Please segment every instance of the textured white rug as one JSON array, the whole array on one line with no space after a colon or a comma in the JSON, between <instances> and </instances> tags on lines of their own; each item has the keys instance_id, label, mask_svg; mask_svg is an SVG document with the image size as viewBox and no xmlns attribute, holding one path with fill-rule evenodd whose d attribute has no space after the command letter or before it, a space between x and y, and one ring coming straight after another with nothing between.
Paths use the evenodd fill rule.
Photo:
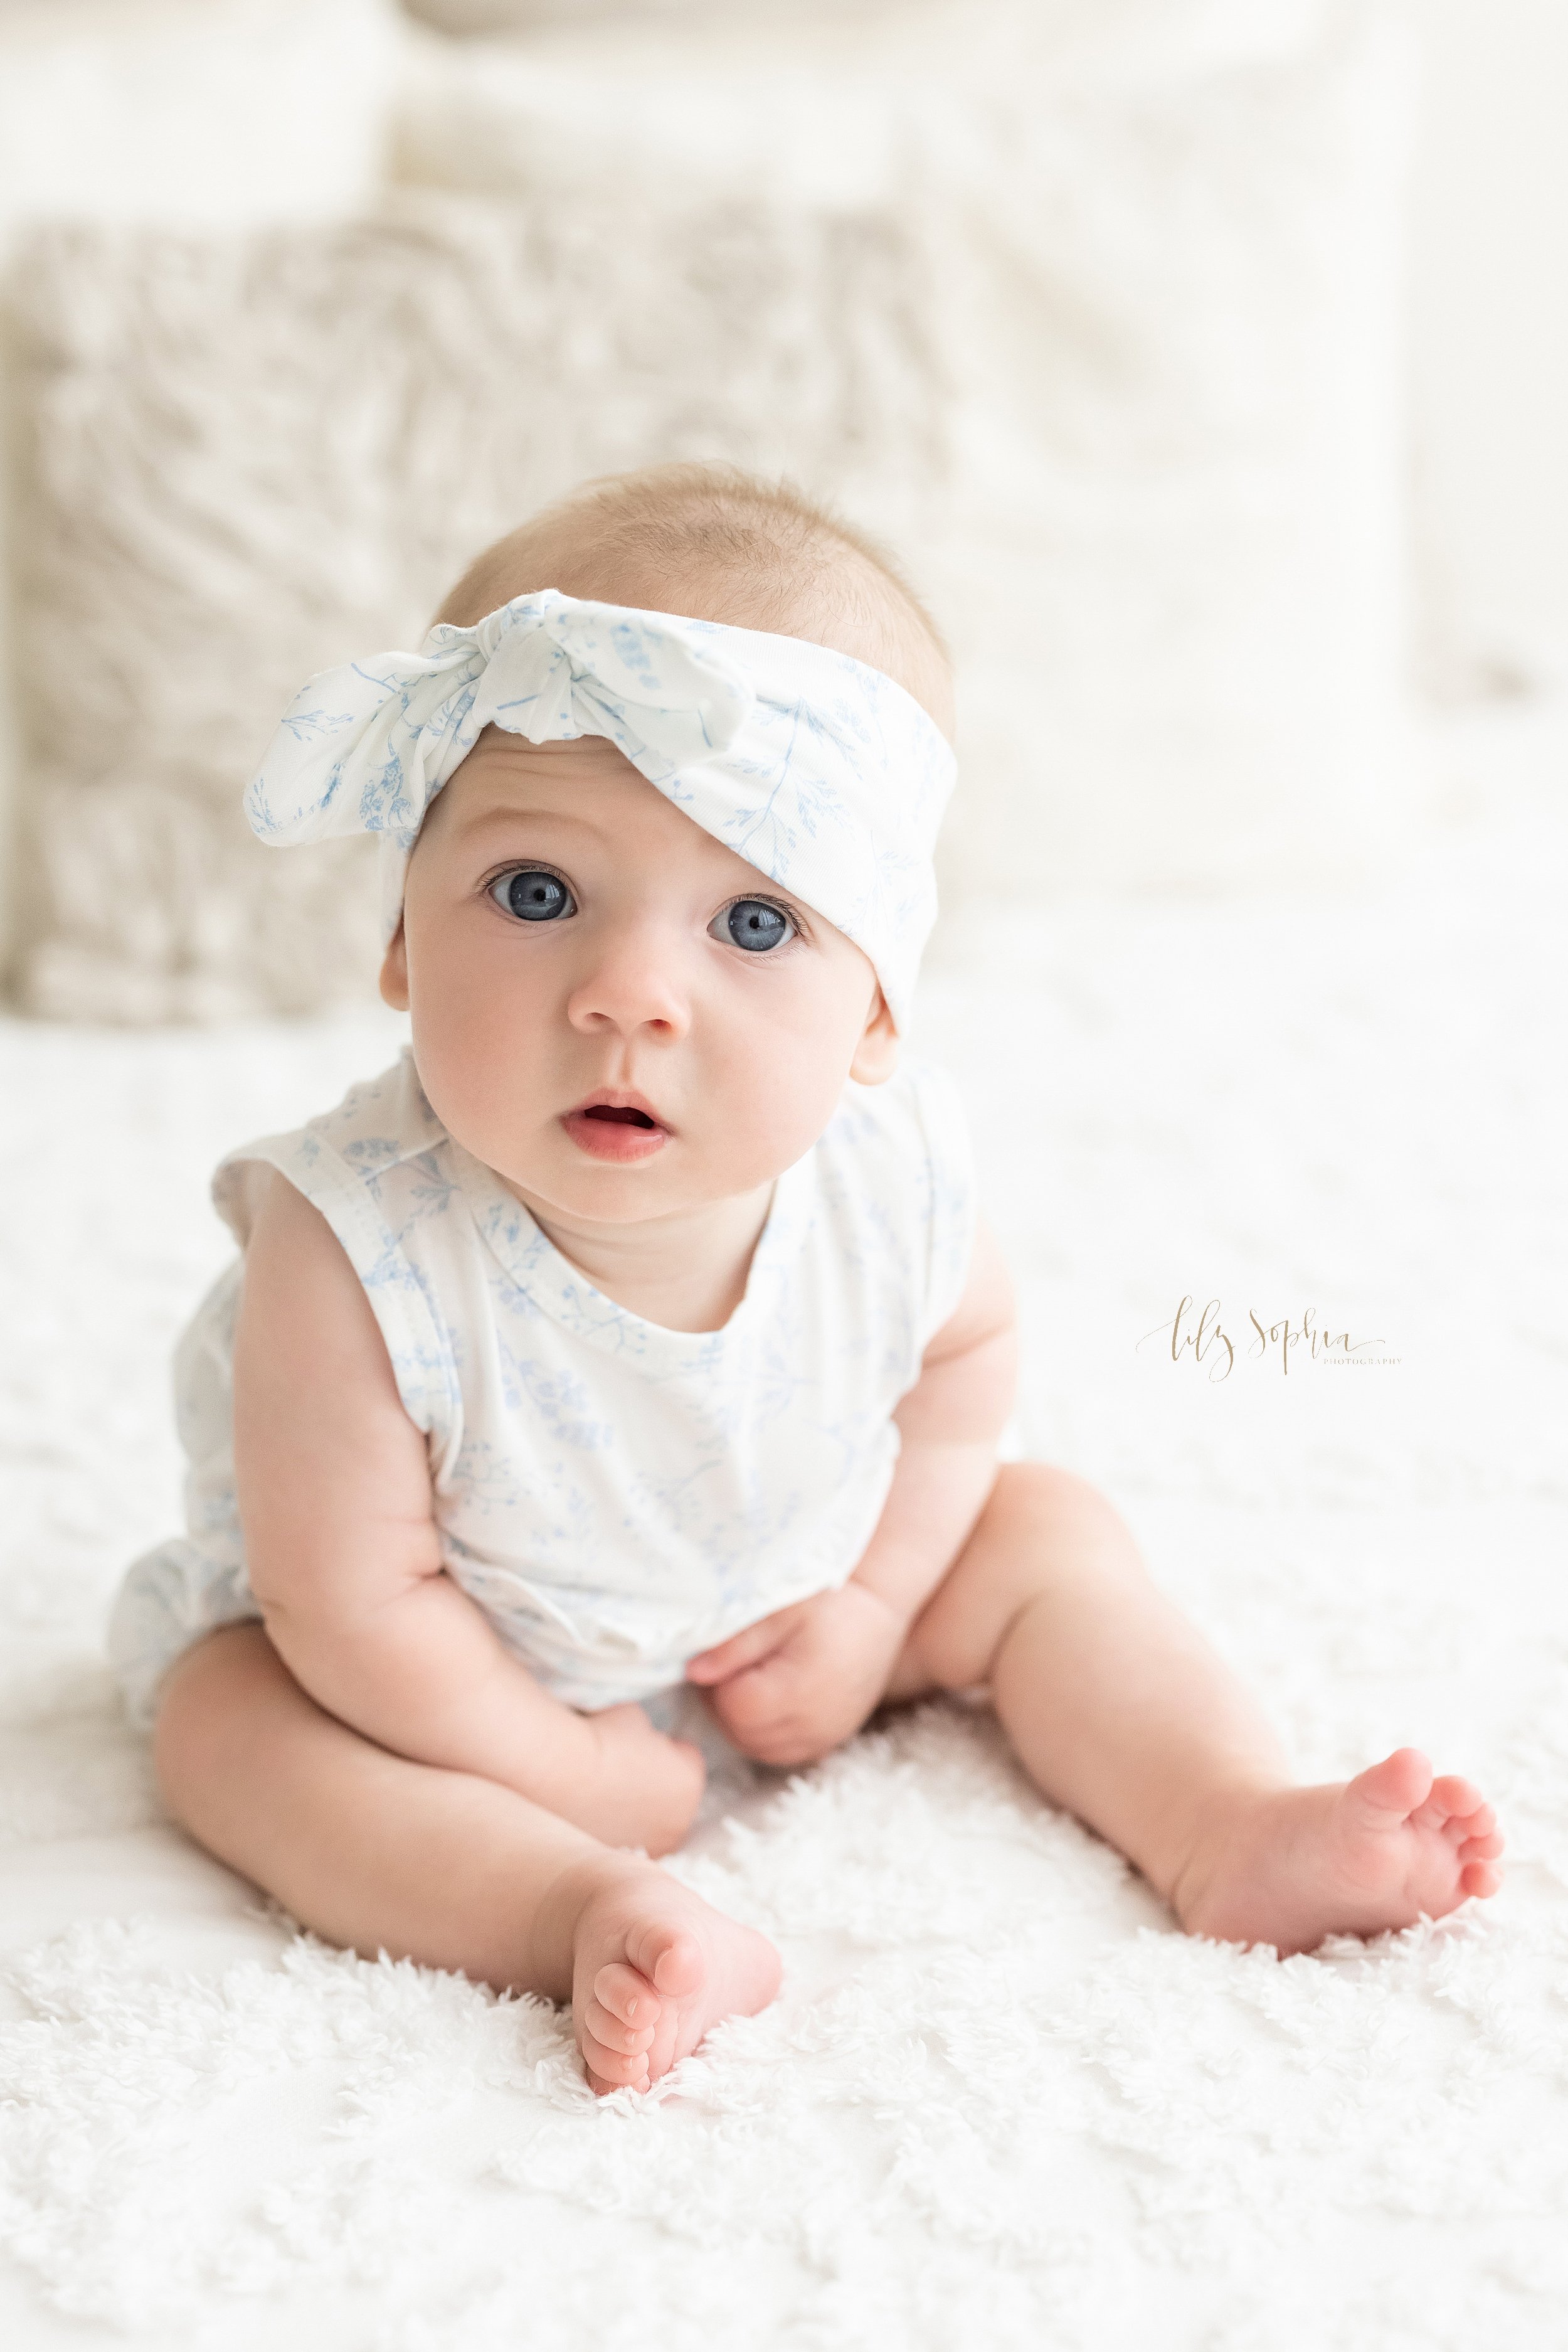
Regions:
<instances>
[{"instance_id":1,"label":"textured white rug","mask_svg":"<svg viewBox=\"0 0 1568 2352\"><path fill-rule=\"evenodd\" d=\"M1478 1778L1503 1808L1513 1864L1504 1896L1437 1929L1287 1962L1186 1940L1115 1857L1020 1784L984 1714L936 1706L867 1736L812 1774L733 1786L677 1868L781 1943L787 1984L768 2015L725 2028L651 2100L589 2100L555 2012L405 1967L364 1965L299 1940L160 1820L139 1749L120 1728L98 1652L103 1601L123 1559L174 1520L177 1472L164 1396L168 1341L225 1246L203 1201L206 1167L227 1142L304 1115L390 1048L383 1024L143 1035L0 1029L0 1245L5 1260L1 1903L9 1962L0 2049L0 2336L28 2350L137 2336L163 2347L1064 2347L1195 2352L1562 2347L1568 2283L1568 1647L1563 908L1568 822L1540 814L1449 834L1375 891L1205 908L1100 909L992 930L977 913L925 987L923 1041L963 1078L1028 1318L1027 1436L1109 1487L1165 1579L1271 1699L1305 1772L1328 1773L1406 1738ZM1385 1342L1364 1367L1247 1353L1248 1310ZM1241 1349L1228 1380L1150 1339L1184 1294L1214 1298Z\"/></svg>"}]
</instances>

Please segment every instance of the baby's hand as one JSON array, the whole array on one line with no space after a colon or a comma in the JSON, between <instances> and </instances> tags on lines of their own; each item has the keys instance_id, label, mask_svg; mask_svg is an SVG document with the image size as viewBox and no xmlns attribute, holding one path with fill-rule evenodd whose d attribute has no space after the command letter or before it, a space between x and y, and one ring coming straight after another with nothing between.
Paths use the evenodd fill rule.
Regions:
<instances>
[{"instance_id":1,"label":"baby's hand","mask_svg":"<svg viewBox=\"0 0 1568 2352\"><path fill-rule=\"evenodd\" d=\"M610 1707L582 1718L591 1737L590 1770L579 1788L574 1786L571 1819L610 1845L642 1847L652 1858L673 1853L684 1841L701 1800L706 1771L700 1750L690 1742L674 1739L655 1729L642 1706L632 1703Z\"/></svg>"},{"instance_id":2,"label":"baby's hand","mask_svg":"<svg viewBox=\"0 0 1568 2352\"><path fill-rule=\"evenodd\" d=\"M888 1603L852 1579L846 1585L777 1612L688 1663L687 1679L705 1688L708 1706L730 1738L747 1754L769 1765L790 1766L818 1760L857 1731L878 1705L904 1640L907 1626Z\"/></svg>"}]
</instances>

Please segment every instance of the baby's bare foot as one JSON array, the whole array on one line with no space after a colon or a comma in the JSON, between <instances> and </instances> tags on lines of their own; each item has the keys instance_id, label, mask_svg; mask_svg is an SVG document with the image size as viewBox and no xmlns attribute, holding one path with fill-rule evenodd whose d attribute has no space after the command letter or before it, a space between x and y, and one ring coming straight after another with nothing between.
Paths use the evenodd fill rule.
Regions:
<instances>
[{"instance_id":1,"label":"baby's bare foot","mask_svg":"<svg viewBox=\"0 0 1568 2352\"><path fill-rule=\"evenodd\" d=\"M670 1738L654 1727L643 1708L634 1703L610 1707L584 1718L592 1744L592 1771L574 1790L572 1818L609 1845L641 1847L653 1857L674 1852L684 1841L701 1801L706 1773L701 1752L692 1742Z\"/></svg>"},{"instance_id":2,"label":"baby's bare foot","mask_svg":"<svg viewBox=\"0 0 1568 2352\"><path fill-rule=\"evenodd\" d=\"M1456 1777L1435 1778L1426 1757L1405 1748L1345 1784L1265 1791L1227 1806L1172 1892L1173 1906L1187 1930L1228 1941L1270 1944L1283 1954L1312 1950L1333 1932L1367 1936L1446 1915L1469 1896L1490 1896L1501 1882L1494 1863L1503 1847L1493 1812L1469 1781Z\"/></svg>"},{"instance_id":3,"label":"baby's bare foot","mask_svg":"<svg viewBox=\"0 0 1568 2352\"><path fill-rule=\"evenodd\" d=\"M573 1940L573 2021L590 2085L599 2095L622 2087L645 2089L698 2045L710 2027L727 2016L754 2014L768 2005L778 1990L781 1970L779 1955L766 1937L714 1909L680 1883L651 1866L632 1865L601 1881L578 1915Z\"/></svg>"}]
</instances>

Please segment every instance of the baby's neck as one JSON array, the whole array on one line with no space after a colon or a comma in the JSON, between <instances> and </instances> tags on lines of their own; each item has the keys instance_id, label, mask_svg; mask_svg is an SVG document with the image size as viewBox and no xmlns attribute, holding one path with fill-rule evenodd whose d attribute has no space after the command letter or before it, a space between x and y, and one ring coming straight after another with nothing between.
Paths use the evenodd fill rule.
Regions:
<instances>
[{"instance_id":1,"label":"baby's neck","mask_svg":"<svg viewBox=\"0 0 1568 2352\"><path fill-rule=\"evenodd\" d=\"M704 1204L682 1213L634 1223L610 1224L572 1218L512 1187L549 1241L606 1297L643 1319L670 1329L697 1333L722 1329L745 1295L752 1256L770 1209L775 1183L770 1181L751 1192Z\"/></svg>"}]
</instances>

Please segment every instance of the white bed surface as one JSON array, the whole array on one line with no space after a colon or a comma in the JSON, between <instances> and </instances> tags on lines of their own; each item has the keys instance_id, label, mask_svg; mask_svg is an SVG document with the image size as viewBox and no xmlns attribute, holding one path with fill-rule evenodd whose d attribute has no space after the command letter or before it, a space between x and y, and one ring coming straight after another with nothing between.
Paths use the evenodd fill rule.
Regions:
<instances>
[{"instance_id":1,"label":"white bed surface","mask_svg":"<svg viewBox=\"0 0 1568 2352\"><path fill-rule=\"evenodd\" d=\"M1270 1699L1305 1773L1330 1774L1409 1739L1498 1795L1513 1856L1506 1894L1441 1929L1288 1963L1186 1940L1114 1856L1024 1789L981 1714L922 1710L790 1783L764 1776L696 1840L681 1870L781 1942L786 1990L765 2017L723 2029L653 2101L590 2103L554 2011L301 1944L160 1819L141 1750L120 1725L100 1657L101 1611L122 1561L177 1521L165 1365L173 1332L227 1247L204 1201L207 1169L229 1144L304 1117L396 1048L390 1020L153 1035L0 1028L0 1238L8 1307L0 1398L3 1455L0 1917L8 1962L0 2064L0 2335L30 2349L137 2336L163 2347L552 2347L1084 2346L1093 2352L1563 2345L1567 2179L1568 1654L1563 924L1568 824L1542 805L1435 837L1396 879L1357 894L967 921L925 983L918 1042L954 1067L971 1102L989 1206L1019 1276L1026 1324L1025 1437L1112 1491L1164 1579ZM1242 1360L1226 1383L1138 1342L1189 1292L1247 1334L1247 1309L1380 1338L1396 1362L1352 1368Z\"/></svg>"}]
</instances>

